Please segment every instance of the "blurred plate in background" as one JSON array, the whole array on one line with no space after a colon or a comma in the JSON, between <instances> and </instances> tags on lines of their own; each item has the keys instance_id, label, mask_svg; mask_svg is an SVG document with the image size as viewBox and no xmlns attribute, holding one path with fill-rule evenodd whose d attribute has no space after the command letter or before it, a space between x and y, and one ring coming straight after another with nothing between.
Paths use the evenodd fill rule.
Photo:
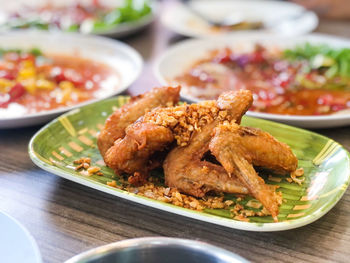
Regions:
<instances>
[{"instance_id":1,"label":"blurred plate in background","mask_svg":"<svg viewBox=\"0 0 350 263\"><path fill-rule=\"evenodd\" d=\"M207 57L212 50L222 49L227 47L238 51L251 49L258 43L266 47L291 48L299 44L309 43L314 44L325 44L331 47L337 48L346 47L350 47L350 41L347 39L325 35L317 34L295 37L279 36L271 34L242 32L240 33L218 37L214 39L193 39L181 42L173 46L164 54L159 59L154 68L156 76L160 83L164 85L179 85L175 78L189 70L194 63ZM246 115L255 117L267 119L307 128L323 128L350 125L350 113L344 110L334 114L324 115L310 115L306 116L296 115L287 115L248 111ZM181 91L182 98L188 101L196 102L200 100L189 93L184 85Z\"/></svg>"},{"instance_id":2,"label":"blurred plate in background","mask_svg":"<svg viewBox=\"0 0 350 263\"><path fill-rule=\"evenodd\" d=\"M88 59L92 61L104 64L114 70L118 76L117 83L105 83L105 89L103 93L98 94L98 97L72 106L68 106L21 116L5 116L0 118L0 128L8 128L21 127L43 123L49 120L65 111L105 98L118 94L126 90L135 80L140 74L142 67L142 58L134 49L125 44L118 41L91 35L83 35L75 33L67 33L24 30L0 35L0 48L15 48L24 49L39 48L43 53L64 55ZM68 67L70 62L67 62Z\"/></svg>"},{"instance_id":3,"label":"blurred plate in background","mask_svg":"<svg viewBox=\"0 0 350 263\"><path fill-rule=\"evenodd\" d=\"M0 254L1 262L12 263L24 262L29 263L40 263L42 262L40 253L37 245L34 239L28 231L18 222L13 218L4 213L0 212Z\"/></svg>"},{"instance_id":4,"label":"blurred plate in background","mask_svg":"<svg viewBox=\"0 0 350 263\"><path fill-rule=\"evenodd\" d=\"M0 14L0 31L6 31L20 29L35 29L55 31L78 32L86 34L93 34L114 37L121 37L135 33L150 24L155 18L156 5L155 1L149 0L80 0L73 1L69 0L33 0L29 2L25 0L9 1L0 0L1 7Z\"/></svg>"},{"instance_id":5,"label":"blurred plate in background","mask_svg":"<svg viewBox=\"0 0 350 263\"><path fill-rule=\"evenodd\" d=\"M254 27L258 22L261 28L255 30L267 33L275 33L281 35L298 35L307 33L312 31L318 26L318 19L315 12L307 11L301 6L291 3L279 1L256 1L258 0L243 1L215 0L217 1L205 0L191 0L185 5L178 2L168 5L168 7L162 15L161 20L166 27L180 34L191 37L205 37L216 36L228 33L233 34L240 31ZM197 12L207 18L214 21L234 20L243 22L240 26L230 30L221 30L211 26L205 21L196 15Z\"/></svg>"}]
</instances>

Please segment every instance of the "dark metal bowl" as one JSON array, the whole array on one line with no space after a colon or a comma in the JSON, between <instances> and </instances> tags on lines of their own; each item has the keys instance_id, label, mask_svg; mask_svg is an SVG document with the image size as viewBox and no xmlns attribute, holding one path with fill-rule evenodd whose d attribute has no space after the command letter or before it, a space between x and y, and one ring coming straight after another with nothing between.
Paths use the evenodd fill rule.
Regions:
<instances>
[{"instance_id":1,"label":"dark metal bowl","mask_svg":"<svg viewBox=\"0 0 350 263\"><path fill-rule=\"evenodd\" d=\"M143 238L126 240L110 244L93 249L73 257L65 263L245 263L249 262L235 254L223 249L202 242L182 239L159 237L151 237L149 238Z\"/></svg>"}]
</instances>

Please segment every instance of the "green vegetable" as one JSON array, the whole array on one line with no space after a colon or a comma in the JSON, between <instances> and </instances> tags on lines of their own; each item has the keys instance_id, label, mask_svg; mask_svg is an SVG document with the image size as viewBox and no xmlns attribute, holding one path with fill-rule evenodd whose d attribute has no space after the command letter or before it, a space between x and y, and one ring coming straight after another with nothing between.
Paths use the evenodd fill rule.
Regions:
<instances>
[{"instance_id":1,"label":"green vegetable","mask_svg":"<svg viewBox=\"0 0 350 263\"><path fill-rule=\"evenodd\" d=\"M33 48L28 52L31 54L37 57L38 56L42 56L43 54L41 50L40 49L36 47L37 48Z\"/></svg>"},{"instance_id":2,"label":"green vegetable","mask_svg":"<svg viewBox=\"0 0 350 263\"><path fill-rule=\"evenodd\" d=\"M338 74L339 68L337 64L332 65L325 73L326 77L331 78L333 78Z\"/></svg>"},{"instance_id":3,"label":"green vegetable","mask_svg":"<svg viewBox=\"0 0 350 263\"><path fill-rule=\"evenodd\" d=\"M67 29L66 27L65 31L70 32L75 32L79 31L80 26L77 24L74 24L70 25Z\"/></svg>"},{"instance_id":4,"label":"green vegetable","mask_svg":"<svg viewBox=\"0 0 350 263\"><path fill-rule=\"evenodd\" d=\"M317 69L324 68L326 71L325 75L329 78L332 78L337 76L350 77L350 48L333 48L327 45L314 45L309 43L305 43L307 44L297 46L293 49L288 49L284 51L284 57L292 61L297 60L304 60L308 61L309 67L308 72L312 69Z\"/></svg>"},{"instance_id":5,"label":"green vegetable","mask_svg":"<svg viewBox=\"0 0 350 263\"><path fill-rule=\"evenodd\" d=\"M0 57L7 53L12 53L23 54L27 53L31 54L36 57L41 56L43 55L42 51L38 48L34 47L36 48L33 48L28 51L20 49L12 48L14 49L0 48Z\"/></svg>"},{"instance_id":6,"label":"green vegetable","mask_svg":"<svg viewBox=\"0 0 350 263\"><path fill-rule=\"evenodd\" d=\"M102 17L98 20L94 22L94 26L93 28L94 32L105 31L115 27L117 25L123 23L136 21L147 15L151 13L151 8L147 0L136 1L130 0L126 0L123 6L116 8L112 11Z\"/></svg>"},{"instance_id":7,"label":"green vegetable","mask_svg":"<svg viewBox=\"0 0 350 263\"><path fill-rule=\"evenodd\" d=\"M136 5L137 1L129 0L125 0L125 5L119 8L116 8L120 11L121 15L121 22L128 22L137 20L143 16L148 15L151 11L151 9L147 2L148 1L144 1L142 6L138 6Z\"/></svg>"},{"instance_id":8,"label":"green vegetable","mask_svg":"<svg viewBox=\"0 0 350 263\"><path fill-rule=\"evenodd\" d=\"M26 20L28 19L23 19L17 18L19 19L11 19L6 23L1 26L10 29L19 29L34 28L44 30L48 30L49 26L49 24L39 19L34 19Z\"/></svg>"},{"instance_id":9,"label":"green vegetable","mask_svg":"<svg viewBox=\"0 0 350 263\"><path fill-rule=\"evenodd\" d=\"M112 24L119 24L122 20L122 15L120 11L121 10L115 9L104 17L104 21L103 21L104 23L109 25Z\"/></svg>"},{"instance_id":10,"label":"green vegetable","mask_svg":"<svg viewBox=\"0 0 350 263\"><path fill-rule=\"evenodd\" d=\"M49 24L45 22L39 21L41 20L35 20L37 21L32 21L28 23L28 28L35 28L43 30L48 30L49 28Z\"/></svg>"},{"instance_id":11,"label":"green vegetable","mask_svg":"<svg viewBox=\"0 0 350 263\"><path fill-rule=\"evenodd\" d=\"M7 53L14 53L21 54L22 50L18 49L10 49L0 48L0 56L2 56Z\"/></svg>"}]
</instances>

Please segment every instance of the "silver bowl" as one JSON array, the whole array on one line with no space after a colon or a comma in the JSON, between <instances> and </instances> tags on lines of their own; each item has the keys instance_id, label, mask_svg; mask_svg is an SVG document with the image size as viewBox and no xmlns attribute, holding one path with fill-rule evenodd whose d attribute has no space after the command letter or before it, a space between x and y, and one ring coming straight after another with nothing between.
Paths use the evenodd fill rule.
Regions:
<instances>
[{"instance_id":1,"label":"silver bowl","mask_svg":"<svg viewBox=\"0 0 350 263\"><path fill-rule=\"evenodd\" d=\"M131 239L118 242L99 247L82 253L68 260L64 263L180 263L245 263L249 262L237 255L226 250L202 242L183 239L160 237L152 237L148 238Z\"/></svg>"}]
</instances>

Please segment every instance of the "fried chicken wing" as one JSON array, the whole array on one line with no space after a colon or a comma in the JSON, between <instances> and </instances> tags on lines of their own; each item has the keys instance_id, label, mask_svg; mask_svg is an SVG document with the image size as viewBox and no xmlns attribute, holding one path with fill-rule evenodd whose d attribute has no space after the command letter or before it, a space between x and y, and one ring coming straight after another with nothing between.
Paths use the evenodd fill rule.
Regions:
<instances>
[{"instance_id":1,"label":"fried chicken wing","mask_svg":"<svg viewBox=\"0 0 350 263\"><path fill-rule=\"evenodd\" d=\"M280 201L275 191L270 188L256 172L253 165L270 169L283 174L294 171L297 167L297 159L288 146L276 140L269 134L258 129L243 127L232 123L228 125L221 125L215 128L215 133L209 145L211 152L222 165L228 173L232 176L238 177L242 184L248 188L250 193L263 204L266 209L270 212L275 221L277 221L278 209Z\"/></svg>"},{"instance_id":2,"label":"fried chicken wing","mask_svg":"<svg viewBox=\"0 0 350 263\"><path fill-rule=\"evenodd\" d=\"M239 126L234 124L230 124L226 125L220 125L215 129L215 133L210 144L210 150L215 156L215 152L220 152L220 146L217 142L222 142L228 145L235 140L236 145L240 147L242 156L255 166L269 169L279 174L285 174L290 173L296 170L298 162L297 158L292 152L289 146L277 140L268 133L256 128Z\"/></svg>"},{"instance_id":3,"label":"fried chicken wing","mask_svg":"<svg viewBox=\"0 0 350 263\"><path fill-rule=\"evenodd\" d=\"M113 146L107 151L105 156L106 164L118 174L124 172L135 176L139 179L131 178L128 180L134 184L143 183L147 176L148 171L155 168L156 164L161 165L157 160L152 160L152 155L158 151L163 151L174 139L172 131L168 128L150 123L146 123L138 121L127 128L125 138L116 140Z\"/></svg>"},{"instance_id":4,"label":"fried chicken wing","mask_svg":"<svg viewBox=\"0 0 350 263\"><path fill-rule=\"evenodd\" d=\"M266 168L275 172L279 174L289 174L297 169L298 161L296 157L293 153L288 145L277 140L273 136L268 133L256 128L246 127L240 126L238 130L241 146L245 149L249 156L245 156L252 162L254 166ZM219 127L217 131L221 128Z\"/></svg>"},{"instance_id":5,"label":"fried chicken wing","mask_svg":"<svg viewBox=\"0 0 350 263\"><path fill-rule=\"evenodd\" d=\"M134 97L129 102L118 109L111 115L107 119L104 127L101 131L97 142L100 152L103 157L107 151L113 144L116 140L125 136L125 131L126 127L134 122L148 111L152 110L153 108L160 107L170 106L174 105L178 102L179 98L180 87L163 87L161 88L155 88L145 94Z\"/></svg>"},{"instance_id":6,"label":"fried chicken wing","mask_svg":"<svg viewBox=\"0 0 350 263\"><path fill-rule=\"evenodd\" d=\"M202 160L203 155L209 150L209 145L214 129L220 122L225 121L240 122L242 116L252 104L252 96L251 91L243 91L223 93L218 99L217 106L223 114L222 118L217 118L203 127L193 135L187 146L178 146L171 150L165 160L163 165L166 184L171 187L175 187L181 191L199 197L204 196L210 190L221 192L248 194L248 189L234 176L230 177L226 171L221 166Z\"/></svg>"},{"instance_id":7,"label":"fried chicken wing","mask_svg":"<svg viewBox=\"0 0 350 263\"><path fill-rule=\"evenodd\" d=\"M172 106L178 102L180 87L174 88L169 87L155 89L132 100L109 117L98 139L98 146L107 166L113 169L117 174L126 173L130 175L128 179L131 184L138 185L145 183L151 170L162 165L164 170L165 184L170 187L177 188L180 192L192 195L196 197L202 197L210 191L243 194L250 194L262 203L276 222L281 202L281 196L259 176L254 167L266 168L280 174L286 174L294 172L297 168L298 160L287 145L278 141L268 133L255 128L243 127L239 125L243 115L252 104L253 100L251 92L246 90L232 91L221 94L217 100L207 101L189 105L187 104Z\"/></svg>"},{"instance_id":8,"label":"fried chicken wing","mask_svg":"<svg viewBox=\"0 0 350 263\"><path fill-rule=\"evenodd\" d=\"M213 123L203 127L202 131L195 134L188 145L183 147L178 146L169 152L163 164L165 180L166 185L177 188L179 191L198 197L203 197L207 192L212 191L233 193L248 194L248 189L234 176L230 177L223 167L206 161L201 160L204 154L209 150L208 147L215 124Z\"/></svg>"}]
</instances>

